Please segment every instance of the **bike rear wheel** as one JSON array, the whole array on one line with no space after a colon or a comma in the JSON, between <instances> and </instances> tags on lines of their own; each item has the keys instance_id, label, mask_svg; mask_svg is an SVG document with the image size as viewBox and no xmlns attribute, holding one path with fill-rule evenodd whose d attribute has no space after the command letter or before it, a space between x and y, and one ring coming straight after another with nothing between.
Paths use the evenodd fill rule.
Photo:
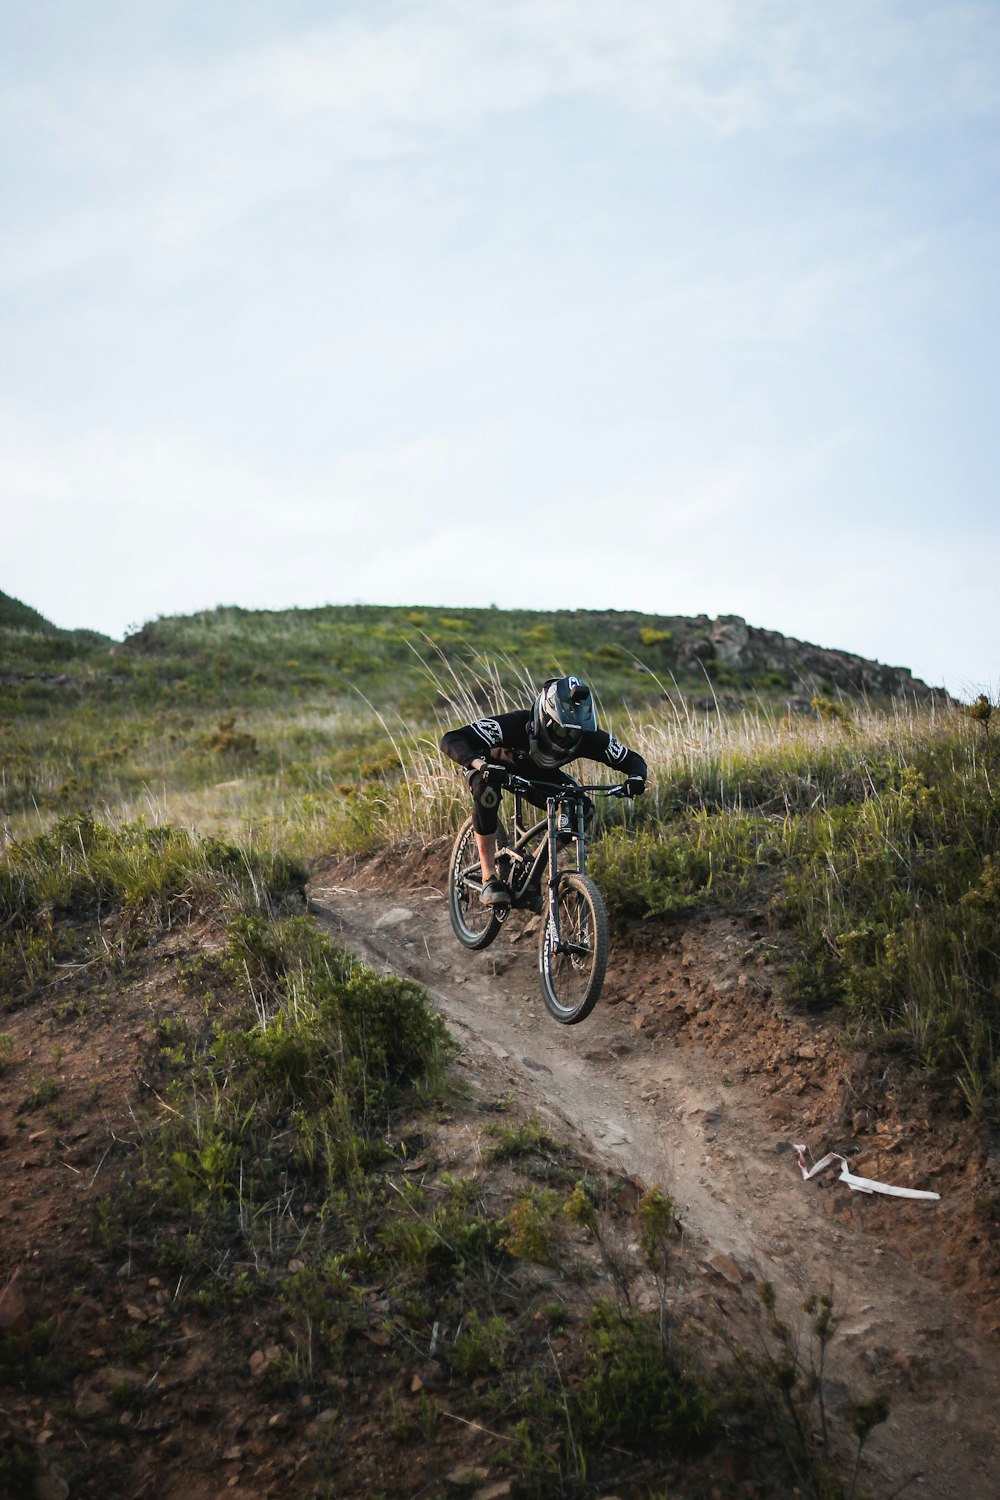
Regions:
<instances>
[{"instance_id":1,"label":"bike rear wheel","mask_svg":"<svg viewBox=\"0 0 1000 1500\"><path fill-rule=\"evenodd\" d=\"M546 915L541 936L539 955L540 984L544 1001L551 1015L562 1024L575 1024L588 1016L599 998L606 970L608 951L608 923L603 898L590 877L576 873L563 873L559 879L558 900L560 939L557 947L550 915Z\"/></svg>"},{"instance_id":2,"label":"bike rear wheel","mask_svg":"<svg viewBox=\"0 0 1000 1500\"><path fill-rule=\"evenodd\" d=\"M449 913L453 929L459 941L469 949L480 950L492 943L500 931L503 919L497 915L497 908L481 905L480 896L483 884L481 864L471 818L463 824L456 838L449 869Z\"/></svg>"}]
</instances>

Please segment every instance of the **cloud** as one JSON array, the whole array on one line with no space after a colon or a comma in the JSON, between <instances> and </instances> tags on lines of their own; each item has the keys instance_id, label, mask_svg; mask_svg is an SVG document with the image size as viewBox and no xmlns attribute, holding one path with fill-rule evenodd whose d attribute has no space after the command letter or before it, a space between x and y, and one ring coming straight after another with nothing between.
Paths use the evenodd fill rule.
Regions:
<instances>
[{"instance_id":1,"label":"cloud","mask_svg":"<svg viewBox=\"0 0 1000 1500\"><path fill-rule=\"evenodd\" d=\"M945 116L973 118L996 109L1000 11L986 4L892 4L875 8L859 0L818 8L760 0L619 0L517 0L511 4L471 6L455 0L405 0L391 7L350 6L332 20L253 43L245 39L240 6L228 10L228 43L198 54L184 38L143 49L123 31L116 47L114 12L78 20L79 61L70 66L65 52L32 51L25 67L8 71L0 105L0 123L23 168L11 174L21 233L5 259L7 280L92 260L119 247L165 259L206 241L256 209L305 193L341 192L346 213L367 172L380 163L424 163L450 143L467 148L474 136L557 105L571 118L603 109L640 122L646 135L662 144L699 134L706 142L774 130L774 147L786 156L805 149L817 130L907 131ZM63 207L53 228L36 218L38 181L48 178L61 189Z\"/></svg>"}]
</instances>

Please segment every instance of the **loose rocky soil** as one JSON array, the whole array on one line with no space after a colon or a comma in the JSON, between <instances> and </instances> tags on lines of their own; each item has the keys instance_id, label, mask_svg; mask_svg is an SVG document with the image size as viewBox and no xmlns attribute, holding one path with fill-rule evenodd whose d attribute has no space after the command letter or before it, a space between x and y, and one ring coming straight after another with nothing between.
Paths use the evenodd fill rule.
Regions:
<instances>
[{"instance_id":1,"label":"loose rocky soil","mask_svg":"<svg viewBox=\"0 0 1000 1500\"><path fill-rule=\"evenodd\" d=\"M765 916L703 915L692 921L633 926L613 941L604 993L592 1016L576 1027L559 1027L544 1008L537 979L537 919L514 913L494 945L479 954L462 949L451 932L445 899L448 844L327 865L312 880L312 907L341 940L372 962L418 979L436 997L468 1056L487 1061L522 1099L558 1118L609 1165L667 1190L682 1205L688 1235L746 1298L764 1278L792 1305L830 1289L843 1320L832 1363L844 1390L887 1390L893 1416L871 1444L884 1494L916 1475L914 1493L941 1500L995 1496L1000 1482L1000 1442L996 1417L1000 1387L1000 1158L991 1135L968 1120L959 1099L910 1081L897 1061L874 1064L841 1048L833 1023L792 1016L781 1003L784 938ZM817 1158L834 1149L850 1156L852 1171L879 1181L938 1191L939 1204L854 1193L831 1171L804 1183L793 1147L804 1140Z\"/></svg>"}]
</instances>

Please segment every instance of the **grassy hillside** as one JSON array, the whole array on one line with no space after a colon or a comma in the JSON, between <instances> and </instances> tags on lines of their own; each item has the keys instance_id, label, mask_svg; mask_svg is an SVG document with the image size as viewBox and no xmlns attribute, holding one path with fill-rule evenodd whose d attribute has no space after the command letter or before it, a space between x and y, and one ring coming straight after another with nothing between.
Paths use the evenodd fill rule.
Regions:
<instances>
[{"instance_id":1,"label":"grassy hillside","mask_svg":"<svg viewBox=\"0 0 1000 1500\"><path fill-rule=\"evenodd\" d=\"M618 918L650 919L707 904L764 908L793 933L799 957L790 989L803 1007L840 1013L855 1036L960 1085L972 1111L991 1117L1000 1105L1000 970L989 931L999 914L1000 818L994 793L996 743L985 698L969 713L927 693L886 704L820 692L806 703L759 671L762 650L778 677L775 639L729 619L714 623L625 613L407 610L356 606L269 614L230 609L150 623L119 647L78 633L5 629L4 731L0 739L0 808L8 836L29 835L63 815L147 817L289 850L299 858L441 833L463 816L463 784L436 750L440 731L491 704L522 703L538 677L573 666L593 673L605 719L642 750L652 767L652 785L622 837L611 829L594 863ZM744 691L739 711L705 690L724 669ZM819 649L784 641L787 683ZM859 670L854 660L827 653L831 672ZM61 671L27 671L33 652Z\"/></svg>"},{"instance_id":2,"label":"grassy hillside","mask_svg":"<svg viewBox=\"0 0 1000 1500\"><path fill-rule=\"evenodd\" d=\"M553 612L413 609L354 606L283 612L255 612L232 608L150 622L120 645L86 631L56 631L39 617L34 625L9 602L18 623L0 626L0 714L8 728L0 743L0 820L13 832L30 829L66 812L119 807L132 814L144 808L214 829L276 826L313 853L339 834L325 826L331 792L352 804L342 809L355 836L365 828L398 751L435 738L441 725L491 704L524 702L534 681L572 669L589 674L609 722L628 714L717 716L719 710L810 714L812 700L917 703L932 696L908 674L732 622L608 611Z\"/></svg>"},{"instance_id":3,"label":"grassy hillside","mask_svg":"<svg viewBox=\"0 0 1000 1500\"><path fill-rule=\"evenodd\" d=\"M574 669L593 678L607 707L661 700L664 692L756 702L801 701L817 694L924 700L929 691L903 668L891 668L749 627L734 618L655 616L623 611L518 611L347 606L273 612L229 608L152 621L118 645L87 631L59 632L15 601L6 601L16 618L0 620L0 648L9 710L56 711L68 700L116 704L125 695L133 707L172 700L193 706L218 705L222 694L244 709L273 705L275 698L305 705L354 698L358 690L407 714L423 715L455 673L510 689L526 674L533 679Z\"/></svg>"}]
</instances>

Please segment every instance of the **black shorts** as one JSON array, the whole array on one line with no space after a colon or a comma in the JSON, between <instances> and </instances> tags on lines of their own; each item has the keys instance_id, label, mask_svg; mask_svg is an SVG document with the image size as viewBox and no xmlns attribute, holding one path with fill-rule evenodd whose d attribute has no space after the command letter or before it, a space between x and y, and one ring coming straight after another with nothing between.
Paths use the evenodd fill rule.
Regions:
<instances>
[{"instance_id":1,"label":"black shorts","mask_svg":"<svg viewBox=\"0 0 1000 1500\"><path fill-rule=\"evenodd\" d=\"M472 818L474 831L483 835L496 834L499 816L500 789L478 779L471 789L473 802ZM558 769L532 767L527 770L517 769L517 773L537 782L543 782L556 789L563 787L575 787L579 784L572 777ZM530 804L545 809L548 793L543 790L522 794ZM585 822L589 823L593 810L593 802L585 797Z\"/></svg>"}]
</instances>

